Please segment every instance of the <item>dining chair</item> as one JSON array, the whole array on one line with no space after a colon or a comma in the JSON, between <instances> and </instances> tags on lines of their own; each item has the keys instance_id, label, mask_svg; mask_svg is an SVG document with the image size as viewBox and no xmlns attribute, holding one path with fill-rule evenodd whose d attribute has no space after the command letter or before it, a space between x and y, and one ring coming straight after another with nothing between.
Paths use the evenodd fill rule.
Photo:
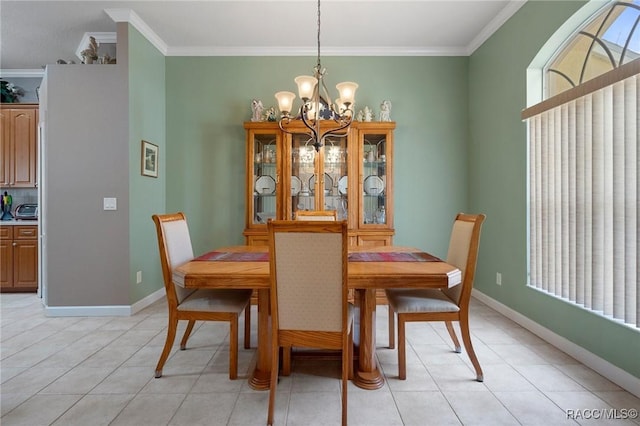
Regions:
<instances>
[{"instance_id":1,"label":"dining chair","mask_svg":"<svg viewBox=\"0 0 640 426\"><path fill-rule=\"evenodd\" d=\"M267 424L273 425L276 390L279 373L279 351L282 346L284 356L289 353L292 346L310 348L342 350L342 425L347 423L347 380L353 376L352 360L353 356L353 307L347 300L348 278L348 242L346 222L311 221L302 223L298 221L269 221L267 225L269 240L270 264L270 298L272 331L271 378Z\"/></svg>"},{"instance_id":2,"label":"dining chair","mask_svg":"<svg viewBox=\"0 0 640 426\"><path fill-rule=\"evenodd\" d=\"M295 212L295 220L312 221L337 221L337 210L299 210Z\"/></svg>"},{"instance_id":3,"label":"dining chair","mask_svg":"<svg viewBox=\"0 0 640 426\"><path fill-rule=\"evenodd\" d=\"M398 325L398 351L399 379L406 380L406 349L405 322L428 321L444 321L449 334L454 344L456 353L462 352L452 322L457 321L460 327L463 342L468 355L475 369L477 381L483 382L483 372L473 348L469 330L469 305L474 279L482 224L486 217L483 213L475 215L460 213L456 217L452 229L446 262L458 268L462 273L462 279L461 284L445 289L386 289L385 291L389 304L390 330L389 328L390 343L395 333L392 319L397 313Z\"/></svg>"},{"instance_id":4,"label":"dining chair","mask_svg":"<svg viewBox=\"0 0 640 426\"><path fill-rule=\"evenodd\" d=\"M192 260L194 256L186 216L181 212L171 214L152 215L156 228L160 258L166 293L169 314L166 341L155 371L155 377L159 379L162 375L162 370L170 352L175 338L178 322L186 319L188 323L180 344L180 349L185 351L187 342L197 320L208 321L228 321L230 325L229 379L237 379L238 359L238 322L240 313L245 310L245 320L244 339L246 348L250 337L250 307L251 289L187 289L174 284L172 278L172 272L175 267Z\"/></svg>"}]
</instances>

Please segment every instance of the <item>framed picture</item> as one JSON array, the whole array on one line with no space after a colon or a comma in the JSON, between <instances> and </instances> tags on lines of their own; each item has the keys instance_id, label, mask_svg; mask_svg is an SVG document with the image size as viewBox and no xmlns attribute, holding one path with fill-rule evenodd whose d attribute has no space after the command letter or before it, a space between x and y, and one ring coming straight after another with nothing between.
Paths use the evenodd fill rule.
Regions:
<instances>
[{"instance_id":1,"label":"framed picture","mask_svg":"<svg viewBox=\"0 0 640 426\"><path fill-rule=\"evenodd\" d=\"M141 149L141 172L143 176L147 176L157 178L158 176L158 146L154 144L147 141L142 140Z\"/></svg>"}]
</instances>

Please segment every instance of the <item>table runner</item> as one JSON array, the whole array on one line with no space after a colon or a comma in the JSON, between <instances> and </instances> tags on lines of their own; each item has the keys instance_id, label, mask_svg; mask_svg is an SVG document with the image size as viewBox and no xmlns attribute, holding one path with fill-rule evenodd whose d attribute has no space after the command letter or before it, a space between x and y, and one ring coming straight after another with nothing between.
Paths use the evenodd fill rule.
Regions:
<instances>
[{"instance_id":1,"label":"table runner","mask_svg":"<svg viewBox=\"0 0 640 426\"><path fill-rule=\"evenodd\" d=\"M409 262L440 261L442 260L425 252L357 252L349 254L348 260L354 262ZM269 254L262 252L225 252L214 251L203 254L195 259L197 261L216 261L239 262L264 262L269 261Z\"/></svg>"},{"instance_id":2,"label":"table runner","mask_svg":"<svg viewBox=\"0 0 640 426\"><path fill-rule=\"evenodd\" d=\"M440 259L427 253L421 252L357 252L349 254L349 261L356 262L412 262L416 261L420 262L429 261L441 261Z\"/></svg>"},{"instance_id":3,"label":"table runner","mask_svg":"<svg viewBox=\"0 0 640 426\"><path fill-rule=\"evenodd\" d=\"M269 253L259 252L225 252L213 251L204 254L193 260L200 261L216 261L239 262L262 262L269 261Z\"/></svg>"}]
</instances>

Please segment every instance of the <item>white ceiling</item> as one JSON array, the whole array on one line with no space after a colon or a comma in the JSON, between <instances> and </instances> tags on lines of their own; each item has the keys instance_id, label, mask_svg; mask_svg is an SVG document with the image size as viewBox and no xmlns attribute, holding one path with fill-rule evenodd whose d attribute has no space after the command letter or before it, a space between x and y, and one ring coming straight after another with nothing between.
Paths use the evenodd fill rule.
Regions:
<instances>
[{"instance_id":1,"label":"white ceiling","mask_svg":"<svg viewBox=\"0 0 640 426\"><path fill-rule=\"evenodd\" d=\"M156 0L130 1L103 0L81 1L57 1L3 0L0 4L0 68L6 76L6 70L41 70L44 65L54 63L59 59L78 61L76 53L86 32L116 32L116 20L129 22L146 36L161 51L168 56L267 55L316 55L316 38L317 0L226 0L192 1L182 0L160 1ZM431 55L450 56L469 55L524 4L525 0L323 0L321 7L321 55L385 55Z\"/></svg>"}]
</instances>

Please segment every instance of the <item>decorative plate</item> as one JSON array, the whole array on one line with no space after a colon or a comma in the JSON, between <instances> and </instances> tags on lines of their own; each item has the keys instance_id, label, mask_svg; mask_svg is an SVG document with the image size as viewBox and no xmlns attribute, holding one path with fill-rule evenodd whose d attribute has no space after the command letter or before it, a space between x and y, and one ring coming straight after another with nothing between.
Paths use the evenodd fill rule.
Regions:
<instances>
[{"instance_id":1,"label":"decorative plate","mask_svg":"<svg viewBox=\"0 0 640 426\"><path fill-rule=\"evenodd\" d=\"M378 195L384 191L385 187L384 181L380 177L376 175L369 175L364 181L364 191L369 195Z\"/></svg>"},{"instance_id":2,"label":"decorative plate","mask_svg":"<svg viewBox=\"0 0 640 426\"><path fill-rule=\"evenodd\" d=\"M324 187L325 191L330 191L333 186L333 180L329 174L325 172L324 177ZM315 187L315 174L310 177L309 182L309 188L313 191Z\"/></svg>"},{"instance_id":3,"label":"decorative plate","mask_svg":"<svg viewBox=\"0 0 640 426\"><path fill-rule=\"evenodd\" d=\"M345 175L340 178L338 182L338 189L340 194L345 195L347 194L348 182L348 176Z\"/></svg>"},{"instance_id":4,"label":"decorative plate","mask_svg":"<svg viewBox=\"0 0 640 426\"><path fill-rule=\"evenodd\" d=\"M276 183L272 176L266 175L258 177L255 183L255 191L259 194L274 194L276 187Z\"/></svg>"},{"instance_id":5,"label":"decorative plate","mask_svg":"<svg viewBox=\"0 0 640 426\"><path fill-rule=\"evenodd\" d=\"M298 195L301 189L302 185L302 183L298 176L292 175L291 178L291 195L294 196Z\"/></svg>"}]
</instances>

